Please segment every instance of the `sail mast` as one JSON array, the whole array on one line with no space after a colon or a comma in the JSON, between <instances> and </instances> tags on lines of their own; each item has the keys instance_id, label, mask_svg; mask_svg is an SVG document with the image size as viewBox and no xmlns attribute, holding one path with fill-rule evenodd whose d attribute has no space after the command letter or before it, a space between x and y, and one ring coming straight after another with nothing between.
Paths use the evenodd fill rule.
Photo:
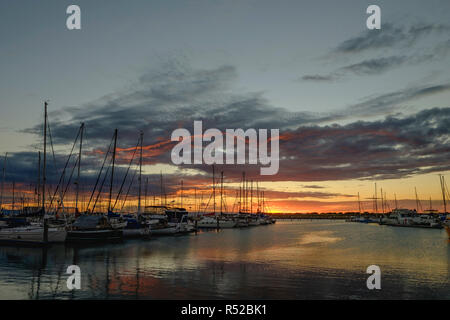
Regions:
<instances>
[{"instance_id":1,"label":"sail mast","mask_svg":"<svg viewBox=\"0 0 450 320\"><path fill-rule=\"evenodd\" d=\"M360 198L360 194L358 191L358 203L359 213L361 213L361 205Z\"/></svg>"},{"instance_id":2,"label":"sail mast","mask_svg":"<svg viewBox=\"0 0 450 320\"><path fill-rule=\"evenodd\" d=\"M2 209L3 203L3 201L4 185L6 173L7 155L7 153L6 152L4 159L4 163L2 173L1 191L0 198L0 210Z\"/></svg>"},{"instance_id":3,"label":"sail mast","mask_svg":"<svg viewBox=\"0 0 450 320\"><path fill-rule=\"evenodd\" d=\"M447 212L446 205L445 183L444 176L440 175L440 177L441 189L443 198L444 214L448 213Z\"/></svg>"},{"instance_id":4,"label":"sail mast","mask_svg":"<svg viewBox=\"0 0 450 320\"><path fill-rule=\"evenodd\" d=\"M75 206L77 214L79 212L78 203L79 199L80 179L81 162L82 150L83 137L84 127L84 123L81 124L80 133L80 143L79 148L78 163L77 174L76 189L76 193Z\"/></svg>"},{"instance_id":5,"label":"sail mast","mask_svg":"<svg viewBox=\"0 0 450 320\"><path fill-rule=\"evenodd\" d=\"M183 180L181 180L181 185L180 200L180 208L184 207L183 206Z\"/></svg>"},{"instance_id":6,"label":"sail mast","mask_svg":"<svg viewBox=\"0 0 450 320\"><path fill-rule=\"evenodd\" d=\"M216 206L215 189L215 167L214 165L212 166L213 172L213 210L215 216L216 213Z\"/></svg>"},{"instance_id":7,"label":"sail mast","mask_svg":"<svg viewBox=\"0 0 450 320\"><path fill-rule=\"evenodd\" d=\"M162 207L163 203L163 181L162 170L160 173L160 204Z\"/></svg>"},{"instance_id":8,"label":"sail mast","mask_svg":"<svg viewBox=\"0 0 450 320\"><path fill-rule=\"evenodd\" d=\"M108 211L111 211L112 197L112 193L114 177L115 160L116 156L117 139L117 135L118 131L119 130L115 129L114 138L113 159L112 157L112 167L111 176L110 187L109 202Z\"/></svg>"},{"instance_id":9,"label":"sail mast","mask_svg":"<svg viewBox=\"0 0 450 320\"><path fill-rule=\"evenodd\" d=\"M41 186L41 153L39 150L38 155L38 173L37 186L36 191L37 189L37 202L38 208L40 208L41 196L40 198Z\"/></svg>"},{"instance_id":10,"label":"sail mast","mask_svg":"<svg viewBox=\"0 0 450 320\"><path fill-rule=\"evenodd\" d=\"M223 171L221 171L221 180L220 197L220 213L222 216L223 212Z\"/></svg>"},{"instance_id":11,"label":"sail mast","mask_svg":"<svg viewBox=\"0 0 450 320\"><path fill-rule=\"evenodd\" d=\"M142 168L143 150L143 131L141 131L140 136L140 153L139 172L139 186L138 205L138 215L141 214L141 199L142 181Z\"/></svg>"},{"instance_id":12,"label":"sail mast","mask_svg":"<svg viewBox=\"0 0 450 320\"><path fill-rule=\"evenodd\" d=\"M43 168L43 176L42 197L42 208L44 223L44 229L43 240L46 244L48 241L48 227L47 220L45 216L46 215L45 208L45 203L46 181L46 160L47 138L47 110L48 104L46 101L44 104L44 147Z\"/></svg>"},{"instance_id":13,"label":"sail mast","mask_svg":"<svg viewBox=\"0 0 450 320\"><path fill-rule=\"evenodd\" d=\"M251 195L250 208L250 212L253 213L253 180L251 180Z\"/></svg>"}]
</instances>

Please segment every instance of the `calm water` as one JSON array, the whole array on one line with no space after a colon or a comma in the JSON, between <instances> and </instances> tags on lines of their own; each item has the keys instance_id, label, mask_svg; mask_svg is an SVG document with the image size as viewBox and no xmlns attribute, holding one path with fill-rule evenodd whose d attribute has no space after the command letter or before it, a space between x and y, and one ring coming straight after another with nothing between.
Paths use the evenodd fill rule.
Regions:
<instances>
[{"instance_id":1,"label":"calm water","mask_svg":"<svg viewBox=\"0 0 450 320\"><path fill-rule=\"evenodd\" d=\"M435 299L450 299L450 244L445 230L431 230L348 223L340 221L307 221L279 222L274 225L206 232L184 236L157 238L145 241L133 240L119 244L85 248L72 248L59 245L48 249L0 247L0 299L219 299L223 298L240 299L408 299L416 298ZM66 267L75 263L81 267L81 290L69 291L66 286ZM380 266L382 274L381 290L367 290L366 285L366 267L373 264Z\"/></svg>"}]
</instances>

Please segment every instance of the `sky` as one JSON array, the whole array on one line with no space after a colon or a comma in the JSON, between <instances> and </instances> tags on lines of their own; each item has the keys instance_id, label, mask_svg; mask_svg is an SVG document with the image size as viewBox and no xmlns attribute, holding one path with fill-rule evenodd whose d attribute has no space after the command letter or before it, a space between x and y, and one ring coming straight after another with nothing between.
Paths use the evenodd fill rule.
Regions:
<instances>
[{"instance_id":1,"label":"sky","mask_svg":"<svg viewBox=\"0 0 450 320\"><path fill-rule=\"evenodd\" d=\"M280 129L280 170L276 176L260 176L256 166L223 166L216 170L224 172L228 206L233 204L242 171L264 191L271 210L275 212L344 211L358 209L356 196L359 191L364 209L371 210L375 181L379 197L382 187L392 208L395 194L402 206L415 207L415 186L423 206L428 208L430 196L433 208L440 208L442 200L438 174L449 174L450 74L450 24L448 20L450 5L448 1L328 1L214 1L210 0L158 1L61 1L1 0L0 8L0 154L8 152L6 188L10 193L13 180L21 192L30 192L37 179L37 152L42 150L43 101L49 101L49 119L55 152L48 178L51 185L57 183L81 122L86 124L83 159L83 187L88 197L94 185L114 129L119 129L118 171L116 175L115 192L119 189L140 130L144 131L144 178L149 180L149 194L159 195L159 175L163 171L166 191L174 199L179 199L180 181L184 180L184 203L191 203L195 188L208 199L211 187L211 167L204 165L173 165L170 159L170 132L181 127L191 130L195 120L203 120L205 128ZM68 30L66 9L71 3L81 7L81 30ZM381 7L381 30L368 30L366 9L371 3ZM135 200L137 182L133 180L130 199Z\"/></svg>"}]
</instances>

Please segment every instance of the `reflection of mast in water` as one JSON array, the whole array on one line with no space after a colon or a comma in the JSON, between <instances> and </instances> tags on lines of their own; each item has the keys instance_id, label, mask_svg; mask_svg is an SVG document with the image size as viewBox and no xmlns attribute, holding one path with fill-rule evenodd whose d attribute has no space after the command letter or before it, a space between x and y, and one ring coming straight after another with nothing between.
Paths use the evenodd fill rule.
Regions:
<instances>
[{"instance_id":1,"label":"reflection of mast in water","mask_svg":"<svg viewBox=\"0 0 450 320\"><path fill-rule=\"evenodd\" d=\"M42 250L42 256L41 260L37 269L37 276L35 277L33 273L30 291L28 295L30 299L34 299L38 300L39 298L39 294L41 283L41 279L42 271L46 268L47 262L47 247L43 247ZM36 290L34 286L36 280Z\"/></svg>"},{"instance_id":2,"label":"reflection of mast in water","mask_svg":"<svg viewBox=\"0 0 450 320\"><path fill-rule=\"evenodd\" d=\"M109 291L110 281L111 283L109 276L109 272L110 254L108 250L106 257L106 273L105 290L105 298L108 299L109 299Z\"/></svg>"},{"instance_id":3,"label":"reflection of mast in water","mask_svg":"<svg viewBox=\"0 0 450 320\"><path fill-rule=\"evenodd\" d=\"M73 252L72 265L78 265L78 254L79 249L75 247L73 248ZM77 290L71 290L70 296L72 300L73 298L74 300L75 295L75 291Z\"/></svg>"},{"instance_id":4,"label":"reflection of mast in water","mask_svg":"<svg viewBox=\"0 0 450 320\"><path fill-rule=\"evenodd\" d=\"M139 254L137 254L136 257L136 283L135 298L138 299L139 297L140 282L139 275L140 271L139 264Z\"/></svg>"}]
</instances>

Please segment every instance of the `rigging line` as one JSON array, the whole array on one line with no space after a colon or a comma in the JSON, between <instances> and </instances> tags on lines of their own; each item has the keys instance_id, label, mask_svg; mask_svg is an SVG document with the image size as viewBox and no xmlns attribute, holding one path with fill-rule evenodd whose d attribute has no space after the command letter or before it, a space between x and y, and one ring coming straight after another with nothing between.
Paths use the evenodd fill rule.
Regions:
<instances>
[{"instance_id":1,"label":"rigging line","mask_svg":"<svg viewBox=\"0 0 450 320\"><path fill-rule=\"evenodd\" d=\"M449 190L447 186L447 184L444 178L443 182L444 180L444 190L447 195L448 199L450 199L450 195Z\"/></svg>"},{"instance_id":2,"label":"rigging line","mask_svg":"<svg viewBox=\"0 0 450 320\"><path fill-rule=\"evenodd\" d=\"M70 176L65 189L63 193L62 194L61 205L63 202L63 200L65 196L70 185L70 182L73 176L76 166L77 168L78 161L78 157L77 160L76 160L71 172ZM59 211L59 206L58 209Z\"/></svg>"},{"instance_id":3,"label":"rigging line","mask_svg":"<svg viewBox=\"0 0 450 320\"><path fill-rule=\"evenodd\" d=\"M52 136L51 131L50 123L47 117L46 119L47 125L50 142L52 151L52 155L53 159L55 173L57 176L58 172L56 164L56 158L54 149ZM49 192L49 197L51 200L51 202L49 208L51 208L51 205L57 192L59 184L58 185L52 198L51 192ZM60 190L60 194L61 204L64 209L63 199L61 191ZM64 212L64 217L67 223L67 220ZM43 203L44 208L45 210L45 203ZM77 138L78 140L78 136L77 134ZM45 195L45 191L44 189L44 193ZM57 211L57 206L56 209Z\"/></svg>"},{"instance_id":4,"label":"rigging line","mask_svg":"<svg viewBox=\"0 0 450 320\"><path fill-rule=\"evenodd\" d=\"M51 198L50 205L51 206L56 195L59 189L65 175L68 165L73 154L73 152L81 132L81 126L80 129L79 129L73 145L70 153L65 164L63 171L61 174L59 181L54 193L53 197ZM56 161L54 152L53 147L52 138L50 130L50 124L49 126L49 135L52 148L53 156L55 165L56 167ZM61 201L63 201L62 198Z\"/></svg>"},{"instance_id":5,"label":"rigging line","mask_svg":"<svg viewBox=\"0 0 450 320\"><path fill-rule=\"evenodd\" d=\"M209 206L209 204L213 196L213 195L211 192L208 202L207 201L206 206L204 208L204 212L206 212Z\"/></svg>"},{"instance_id":6,"label":"rigging line","mask_svg":"<svg viewBox=\"0 0 450 320\"><path fill-rule=\"evenodd\" d=\"M116 198L113 207L112 205L112 209L113 211L119 199L126 181L128 174L138 148L140 142L140 138L139 138L133 154L128 167L125 175L123 180L119 191Z\"/></svg>"},{"instance_id":7,"label":"rigging line","mask_svg":"<svg viewBox=\"0 0 450 320\"><path fill-rule=\"evenodd\" d=\"M91 202L94 195L103 170L105 164L108 156L110 152L112 145L114 137L113 135L113 139L111 141L107 151L105 154L105 157L102 166L98 175L97 178L94 188L92 191L89 201L86 208L86 212L88 210Z\"/></svg>"},{"instance_id":8,"label":"rigging line","mask_svg":"<svg viewBox=\"0 0 450 320\"><path fill-rule=\"evenodd\" d=\"M123 209L125 205L127 199L130 191L137 172L137 170L135 170L131 181L129 186L124 200L120 211L123 211Z\"/></svg>"},{"instance_id":9,"label":"rigging line","mask_svg":"<svg viewBox=\"0 0 450 320\"><path fill-rule=\"evenodd\" d=\"M110 163L110 165L108 167L104 177L97 195L96 200L93 207L92 212L93 213L97 204L98 200L100 196L105 182L109 172L110 167L111 169L112 160L111 158Z\"/></svg>"}]
</instances>

